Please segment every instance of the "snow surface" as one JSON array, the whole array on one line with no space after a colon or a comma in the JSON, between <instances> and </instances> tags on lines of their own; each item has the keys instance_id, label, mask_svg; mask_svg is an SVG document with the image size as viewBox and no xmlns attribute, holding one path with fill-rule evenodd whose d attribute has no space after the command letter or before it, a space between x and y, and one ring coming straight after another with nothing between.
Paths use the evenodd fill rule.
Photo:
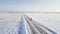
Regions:
<instances>
[{"instance_id":1,"label":"snow surface","mask_svg":"<svg viewBox=\"0 0 60 34\"><path fill-rule=\"evenodd\" d=\"M0 34L18 34L18 29L20 21L20 14L10 13L12 14L8 13L0 13ZM6 17L7 17L7 18L6 19Z\"/></svg>"},{"instance_id":2,"label":"snow surface","mask_svg":"<svg viewBox=\"0 0 60 34\"><path fill-rule=\"evenodd\" d=\"M28 13L30 14L26 13L26 15L29 15L27 16L32 17L32 19L36 21L41 24L42 24L47 27L56 32L59 34L60 32L60 14L58 13Z\"/></svg>"},{"instance_id":3,"label":"snow surface","mask_svg":"<svg viewBox=\"0 0 60 34\"><path fill-rule=\"evenodd\" d=\"M20 25L20 23L21 13L0 13L0 34L5 34L9 34L10 31L10 34L14 34L18 34L18 29ZM37 21L37 22L42 24L47 27L56 32L59 34L60 32L60 14L58 13L24 13L30 17L32 17L33 20ZM9 33L7 33L7 32L8 32ZM14 33L12 33L12 32L13 32Z\"/></svg>"}]
</instances>

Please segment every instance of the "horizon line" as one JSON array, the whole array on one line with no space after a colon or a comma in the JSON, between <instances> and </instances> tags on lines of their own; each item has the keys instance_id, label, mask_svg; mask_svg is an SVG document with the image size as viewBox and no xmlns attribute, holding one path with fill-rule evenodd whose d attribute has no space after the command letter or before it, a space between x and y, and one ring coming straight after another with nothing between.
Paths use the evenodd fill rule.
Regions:
<instances>
[{"instance_id":1,"label":"horizon line","mask_svg":"<svg viewBox=\"0 0 60 34\"><path fill-rule=\"evenodd\" d=\"M60 12L0 12L1 13L60 13Z\"/></svg>"}]
</instances>

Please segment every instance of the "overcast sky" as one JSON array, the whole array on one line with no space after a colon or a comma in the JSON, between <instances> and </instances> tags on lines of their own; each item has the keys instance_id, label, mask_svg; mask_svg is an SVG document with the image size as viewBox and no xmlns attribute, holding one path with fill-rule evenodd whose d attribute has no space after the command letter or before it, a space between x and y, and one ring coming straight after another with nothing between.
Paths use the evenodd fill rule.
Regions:
<instances>
[{"instance_id":1,"label":"overcast sky","mask_svg":"<svg viewBox=\"0 0 60 34\"><path fill-rule=\"evenodd\" d=\"M34 11L43 12L48 12L46 11L51 12L59 12L60 10L60 0L0 0L0 11L32 11L36 12Z\"/></svg>"}]
</instances>

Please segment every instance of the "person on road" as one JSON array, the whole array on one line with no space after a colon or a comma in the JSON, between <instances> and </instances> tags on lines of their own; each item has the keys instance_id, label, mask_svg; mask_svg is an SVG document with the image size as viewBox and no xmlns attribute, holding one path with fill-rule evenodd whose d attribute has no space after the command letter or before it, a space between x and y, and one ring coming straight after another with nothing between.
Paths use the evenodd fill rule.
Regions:
<instances>
[{"instance_id":1,"label":"person on road","mask_svg":"<svg viewBox=\"0 0 60 34\"><path fill-rule=\"evenodd\" d=\"M32 17L31 16L30 21L32 21Z\"/></svg>"}]
</instances>

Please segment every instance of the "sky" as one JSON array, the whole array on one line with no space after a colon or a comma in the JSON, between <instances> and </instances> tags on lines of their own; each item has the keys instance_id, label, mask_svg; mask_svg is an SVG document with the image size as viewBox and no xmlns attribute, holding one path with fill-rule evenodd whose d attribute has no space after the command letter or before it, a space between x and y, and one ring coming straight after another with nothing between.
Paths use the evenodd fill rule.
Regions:
<instances>
[{"instance_id":1,"label":"sky","mask_svg":"<svg viewBox=\"0 0 60 34\"><path fill-rule=\"evenodd\" d=\"M21 12L19 11L27 12L25 11L32 12L60 12L60 0L0 0L0 12L11 11L15 11L13 12L17 11Z\"/></svg>"}]
</instances>

